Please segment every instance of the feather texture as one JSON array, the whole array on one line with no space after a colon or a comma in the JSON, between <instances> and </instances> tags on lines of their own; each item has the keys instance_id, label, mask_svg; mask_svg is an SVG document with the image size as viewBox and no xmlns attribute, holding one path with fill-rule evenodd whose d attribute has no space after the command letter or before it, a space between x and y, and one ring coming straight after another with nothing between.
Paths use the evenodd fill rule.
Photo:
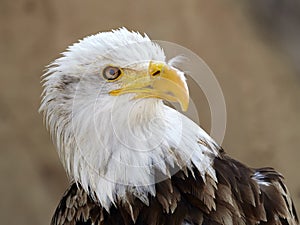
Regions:
<instances>
[{"instance_id":1,"label":"feather texture","mask_svg":"<svg viewBox=\"0 0 300 225\"><path fill-rule=\"evenodd\" d=\"M126 204L116 201L116 205L111 207L109 213L103 208L99 202L95 202L82 188L80 185L72 184L62 199L53 217L51 225L74 224L129 225L155 225L159 224L164 225L180 225L184 224L197 225L205 225L209 224L222 225L254 225L258 224L271 225L298 225L298 219L292 202L286 188L283 183L283 177L271 168L251 169L223 154L216 158L213 165L218 178L218 182L206 175L205 183L201 175L195 166L193 170L194 178L190 170L186 176L183 171L179 171L169 179L156 184L156 196L149 196L149 206L145 204L135 197L129 197L130 201ZM260 183L255 177L259 173Z\"/></svg>"}]
</instances>

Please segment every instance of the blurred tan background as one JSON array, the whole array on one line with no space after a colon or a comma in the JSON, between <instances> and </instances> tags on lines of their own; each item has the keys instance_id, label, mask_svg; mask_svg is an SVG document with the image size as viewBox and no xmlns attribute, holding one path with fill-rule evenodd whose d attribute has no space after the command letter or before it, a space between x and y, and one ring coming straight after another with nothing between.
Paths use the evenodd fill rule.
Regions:
<instances>
[{"instance_id":1,"label":"blurred tan background","mask_svg":"<svg viewBox=\"0 0 300 225\"><path fill-rule=\"evenodd\" d=\"M229 154L253 167L271 166L283 173L298 209L300 209L300 187L299 170L300 151L299 147L300 133L300 34L299 3L295 1L224 0L198 1L200 0L140 1L61 0L0 0L0 143L0 216L2 224L18 225L23 224L49 224L52 214L68 184L66 176L38 111L41 90L40 77L46 65L57 57L70 44L87 35L123 26L146 33L153 38L177 43L190 49L203 58L214 72L223 90L226 101L228 116L226 136L223 145ZM198 102L201 110L200 121L207 130L211 124L206 100Z\"/></svg>"}]
</instances>

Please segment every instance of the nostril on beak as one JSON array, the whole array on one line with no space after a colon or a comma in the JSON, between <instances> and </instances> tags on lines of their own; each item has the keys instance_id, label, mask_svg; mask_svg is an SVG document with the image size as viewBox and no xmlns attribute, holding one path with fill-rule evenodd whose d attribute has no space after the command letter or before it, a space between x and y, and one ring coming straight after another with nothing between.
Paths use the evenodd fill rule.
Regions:
<instances>
[{"instance_id":1,"label":"nostril on beak","mask_svg":"<svg viewBox=\"0 0 300 225\"><path fill-rule=\"evenodd\" d=\"M155 76L160 74L162 72L160 70L156 70L156 71L152 73L152 76Z\"/></svg>"}]
</instances>

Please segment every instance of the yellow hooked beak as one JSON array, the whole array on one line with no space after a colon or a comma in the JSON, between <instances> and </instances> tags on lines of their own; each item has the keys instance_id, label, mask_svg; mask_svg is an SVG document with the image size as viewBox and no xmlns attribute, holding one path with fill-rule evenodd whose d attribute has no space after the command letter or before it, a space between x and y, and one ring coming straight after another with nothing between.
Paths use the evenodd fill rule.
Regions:
<instances>
[{"instance_id":1,"label":"yellow hooked beak","mask_svg":"<svg viewBox=\"0 0 300 225\"><path fill-rule=\"evenodd\" d=\"M182 109L184 111L188 110L189 98L189 91L182 72L174 68L173 68L162 62L158 62L150 61L149 65L147 70L137 70L123 68L124 74L120 80L123 86L119 89L114 90L109 93L111 95L116 96L128 93L134 93L136 94L134 98L158 98L172 102L179 102Z\"/></svg>"}]
</instances>

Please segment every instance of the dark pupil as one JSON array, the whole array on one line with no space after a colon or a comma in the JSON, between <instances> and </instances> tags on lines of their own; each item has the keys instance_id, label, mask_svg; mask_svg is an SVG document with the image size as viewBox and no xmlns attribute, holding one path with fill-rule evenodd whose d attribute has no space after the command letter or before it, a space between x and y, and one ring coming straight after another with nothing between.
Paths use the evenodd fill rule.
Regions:
<instances>
[{"instance_id":1,"label":"dark pupil","mask_svg":"<svg viewBox=\"0 0 300 225\"><path fill-rule=\"evenodd\" d=\"M110 69L109 72L110 75L115 75L115 70L114 69Z\"/></svg>"}]
</instances>

